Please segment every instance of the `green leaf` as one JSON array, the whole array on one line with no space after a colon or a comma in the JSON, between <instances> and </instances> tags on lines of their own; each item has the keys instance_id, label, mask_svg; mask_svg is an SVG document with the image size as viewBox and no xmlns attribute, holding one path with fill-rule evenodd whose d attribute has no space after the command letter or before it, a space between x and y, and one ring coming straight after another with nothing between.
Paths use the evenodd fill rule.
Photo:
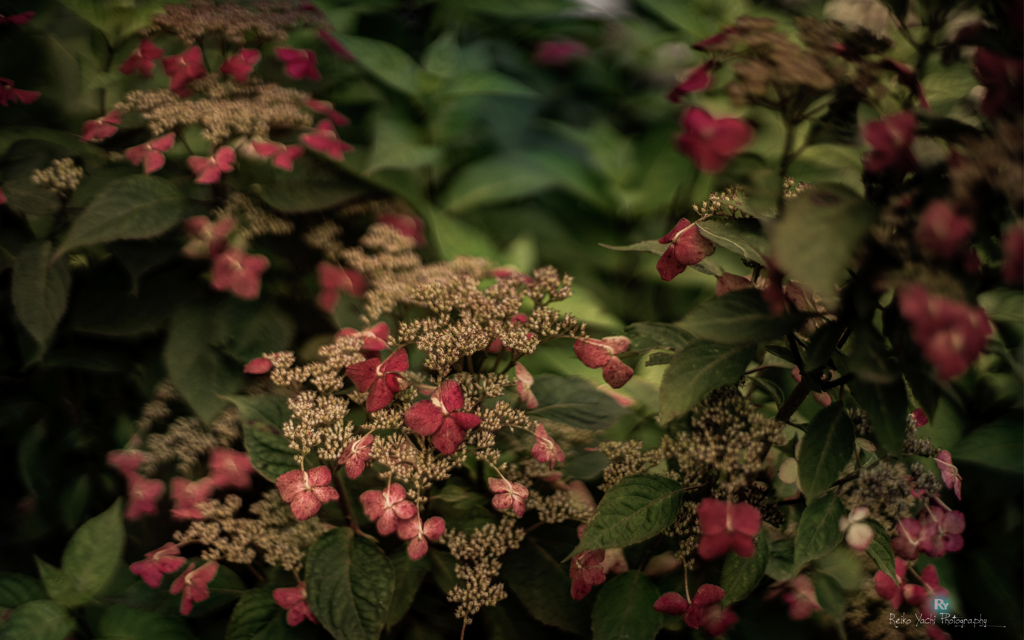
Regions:
<instances>
[{"instance_id":1,"label":"green leaf","mask_svg":"<svg viewBox=\"0 0 1024 640\"><path fill-rule=\"evenodd\" d=\"M271 432L261 425L245 424L243 428L243 440L245 448L257 473L274 483L280 475L289 471L299 468L299 464L295 461L294 456L300 453L290 448L288 440Z\"/></svg>"},{"instance_id":2,"label":"green leaf","mask_svg":"<svg viewBox=\"0 0 1024 640\"><path fill-rule=\"evenodd\" d=\"M18 318L33 337L41 345L45 345L56 328L66 309L71 286L71 274L65 262L61 260L51 264L51 255L52 245L48 242L34 242L25 246L18 256L14 269L11 295Z\"/></svg>"},{"instance_id":3,"label":"green leaf","mask_svg":"<svg viewBox=\"0 0 1024 640\"><path fill-rule=\"evenodd\" d=\"M750 360L756 355L756 345L723 345L699 341L676 353L664 375L660 389L661 419L662 425L689 412L711 391L719 387L734 383L742 377Z\"/></svg>"},{"instance_id":4,"label":"green leaf","mask_svg":"<svg viewBox=\"0 0 1024 640\"><path fill-rule=\"evenodd\" d=\"M217 351L207 344L211 337L215 335L213 310L205 305L192 305L181 308L172 318L164 353L164 359L169 376L184 398L200 418L209 424L224 407L226 402L220 396L233 394L242 384L241 366L233 364L227 364Z\"/></svg>"},{"instance_id":5,"label":"green leaf","mask_svg":"<svg viewBox=\"0 0 1024 640\"><path fill-rule=\"evenodd\" d=\"M57 193L47 188L35 185L25 180L4 181L3 192L8 199L7 205L15 212L27 215L40 216L50 216L61 210L62 206L61 200Z\"/></svg>"},{"instance_id":6,"label":"green leaf","mask_svg":"<svg viewBox=\"0 0 1024 640\"><path fill-rule=\"evenodd\" d=\"M754 555L749 558L742 558L733 551L729 552L723 566L720 585L725 592L725 596L722 602L723 607L746 598L757 586L763 577L768 564L770 553L770 542L767 534L762 533L757 536Z\"/></svg>"},{"instance_id":7,"label":"green leaf","mask_svg":"<svg viewBox=\"0 0 1024 640\"><path fill-rule=\"evenodd\" d=\"M296 328L292 316L271 302L247 302L230 297L222 303L218 311L217 326L218 333L213 343L238 362L243 363L267 353L285 350L291 347Z\"/></svg>"},{"instance_id":8,"label":"green leaf","mask_svg":"<svg viewBox=\"0 0 1024 640\"><path fill-rule=\"evenodd\" d=\"M683 349L696 341L693 335L671 324L655 322L638 322L627 326L624 333L630 340L630 350L657 348Z\"/></svg>"},{"instance_id":9,"label":"green leaf","mask_svg":"<svg viewBox=\"0 0 1024 640\"><path fill-rule=\"evenodd\" d=\"M873 560L878 568L898 583L899 582L896 575L894 562L895 558L891 543L889 534L881 524L872 518L865 521L874 529L875 534L866 550L867 555Z\"/></svg>"},{"instance_id":10,"label":"green leaf","mask_svg":"<svg viewBox=\"0 0 1024 640\"><path fill-rule=\"evenodd\" d=\"M302 625L298 627L289 627L286 622L286 612L276 602L273 597L273 587L268 586L246 591L235 605L230 618L224 640L289 640L303 636L299 632L306 629L310 625Z\"/></svg>"},{"instance_id":11,"label":"green leaf","mask_svg":"<svg viewBox=\"0 0 1024 640\"><path fill-rule=\"evenodd\" d=\"M426 559L414 560L410 559L405 548L400 548L389 556L395 574L395 588L388 611L386 627L389 631L405 617L413 603L422 581L429 571L430 563Z\"/></svg>"},{"instance_id":12,"label":"green leaf","mask_svg":"<svg viewBox=\"0 0 1024 640\"><path fill-rule=\"evenodd\" d=\"M514 97L537 97L536 92L516 79L494 71L480 71L463 74L458 76L445 86L445 96L458 97L485 95L496 95Z\"/></svg>"},{"instance_id":13,"label":"green leaf","mask_svg":"<svg viewBox=\"0 0 1024 640\"><path fill-rule=\"evenodd\" d=\"M195 638L182 618L178 615L169 615L132 608L122 604L114 604L104 610L95 628L94 638L98 640L190 640Z\"/></svg>"},{"instance_id":14,"label":"green leaf","mask_svg":"<svg viewBox=\"0 0 1024 640\"><path fill-rule=\"evenodd\" d=\"M17 573L0 572L0 607L12 609L32 600L45 599L48 594L40 581L32 577Z\"/></svg>"},{"instance_id":15,"label":"green leaf","mask_svg":"<svg viewBox=\"0 0 1024 640\"><path fill-rule=\"evenodd\" d=\"M649 577L635 570L626 572L610 580L601 589L595 602L592 626L594 640L653 640L662 626L662 615L654 610L654 603L661 594L659 589Z\"/></svg>"},{"instance_id":16,"label":"green leaf","mask_svg":"<svg viewBox=\"0 0 1024 640\"><path fill-rule=\"evenodd\" d=\"M366 193L366 188L357 184L340 180L335 182L293 181L288 181L253 184L250 189L269 206L280 212L288 214L301 214L321 211L337 207Z\"/></svg>"},{"instance_id":17,"label":"green leaf","mask_svg":"<svg viewBox=\"0 0 1024 640\"><path fill-rule=\"evenodd\" d=\"M838 342L844 332L844 326L835 322L829 322L817 329L811 337L804 360L805 371L813 371L825 366L831 358Z\"/></svg>"},{"instance_id":18,"label":"green leaf","mask_svg":"<svg viewBox=\"0 0 1024 640\"><path fill-rule=\"evenodd\" d=\"M822 496L811 502L802 514L798 525L794 555L794 569L803 567L806 563L825 555L834 549L842 539L843 535L838 526L839 520L844 514L842 503L838 495L834 492Z\"/></svg>"},{"instance_id":19,"label":"green leaf","mask_svg":"<svg viewBox=\"0 0 1024 640\"><path fill-rule=\"evenodd\" d=\"M43 127L5 126L0 132L0 155L6 154L14 143L23 140L39 140L52 143L63 147L77 156L104 156L108 153L98 145L82 142L81 136L54 128Z\"/></svg>"},{"instance_id":20,"label":"green leaf","mask_svg":"<svg viewBox=\"0 0 1024 640\"><path fill-rule=\"evenodd\" d=\"M766 258L770 251L767 240L764 236L760 221L752 218L735 218L720 216L715 216L696 223L701 235L721 247L740 255L749 260L764 265Z\"/></svg>"},{"instance_id":21,"label":"green leaf","mask_svg":"<svg viewBox=\"0 0 1024 640\"><path fill-rule=\"evenodd\" d=\"M969 433L951 452L954 462L965 461L1017 474L1024 473L1024 438L1019 421L1003 420L980 428Z\"/></svg>"},{"instance_id":22,"label":"green leaf","mask_svg":"<svg viewBox=\"0 0 1024 640\"><path fill-rule=\"evenodd\" d=\"M126 540L121 498L118 498L112 506L102 513L86 522L73 534L62 556L62 569L77 591L90 597L98 596L114 577L123 554Z\"/></svg>"},{"instance_id":23,"label":"green leaf","mask_svg":"<svg viewBox=\"0 0 1024 640\"><path fill-rule=\"evenodd\" d=\"M76 589L74 581L63 570L48 563L35 556L36 566L45 589L50 598L63 605L70 608L78 607L89 602L90 598Z\"/></svg>"},{"instance_id":24,"label":"green leaf","mask_svg":"<svg viewBox=\"0 0 1024 640\"><path fill-rule=\"evenodd\" d=\"M57 252L57 256L78 247L125 239L145 239L160 235L179 224L187 212L187 202L183 193L168 180L154 176L136 175L114 180L96 196L89 205L73 222Z\"/></svg>"},{"instance_id":25,"label":"green leaf","mask_svg":"<svg viewBox=\"0 0 1024 640\"><path fill-rule=\"evenodd\" d=\"M502 560L502 578L519 599L532 617L543 623L580 636L586 636L589 629L590 607L582 602L574 600L571 595L571 583L566 566L534 539L529 536L518 549L507 554Z\"/></svg>"},{"instance_id":26,"label":"green leaf","mask_svg":"<svg viewBox=\"0 0 1024 640\"><path fill-rule=\"evenodd\" d=\"M808 499L812 499L828 490L832 483L837 479L854 452L854 428L841 403L837 402L821 410L813 417L799 446L798 454L800 487Z\"/></svg>"},{"instance_id":27,"label":"green leaf","mask_svg":"<svg viewBox=\"0 0 1024 640\"><path fill-rule=\"evenodd\" d=\"M453 30L444 32L425 49L422 61L423 66L427 72L446 79L451 79L459 73L461 65L461 52L459 46L457 32Z\"/></svg>"},{"instance_id":28,"label":"green leaf","mask_svg":"<svg viewBox=\"0 0 1024 640\"><path fill-rule=\"evenodd\" d=\"M369 640L379 636L384 626L395 585L393 568L386 555L375 544L355 535L350 528L337 528L322 536L308 551L305 565L310 607L323 626L338 640Z\"/></svg>"},{"instance_id":29,"label":"green leaf","mask_svg":"<svg viewBox=\"0 0 1024 640\"><path fill-rule=\"evenodd\" d=\"M628 245L616 246L599 243L599 246L610 250L628 252L645 252L660 256L665 252L667 245L660 244L657 240L647 240Z\"/></svg>"},{"instance_id":30,"label":"green leaf","mask_svg":"<svg viewBox=\"0 0 1024 640\"><path fill-rule=\"evenodd\" d=\"M746 344L766 341L779 337L802 324L805 320L804 316L797 315L775 316L771 314L759 291L751 289L732 292L706 300L695 308L676 325L700 338L723 344Z\"/></svg>"},{"instance_id":31,"label":"green leaf","mask_svg":"<svg viewBox=\"0 0 1024 640\"><path fill-rule=\"evenodd\" d=\"M794 540L791 538L785 538L771 542L769 558L765 573L774 580L779 581L787 581L791 579L795 573L794 560Z\"/></svg>"},{"instance_id":32,"label":"green leaf","mask_svg":"<svg viewBox=\"0 0 1024 640\"><path fill-rule=\"evenodd\" d=\"M412 169L436 163L443 155L444 150L440 147L422 144L423 135L417 126L403 117L388 111L380 111L375 115L373 147L367 166L362 173L370 174L383 169Z\"/></svg>"},{"instance_id":33,"label":"green leaf","mask_svg":"<svg viewBox=\"0 0 1024 640\"><path fill-rule=\"evenodd\" d=\"M415 96L420 90L418 79L421 70L416 61L400 48L388 42L346 34L338 36L343 45L347 48L362 66L384 83L408 95Z\"/></svg>"},{"instance_id":34,"label":"green leaf","mask_svg":"<svg viewBox=\"0 0 1024 640\"><path fill-rule=\"evenodd\" d=\"M0 630L0 640L64 640L75 628L75 621L64 607L50 600L36 600L23 604L15 609Z\"/></svg>"},{"instance_id":35,"label":"green leaf","mask_svg":"<svg viewBox=\"0 0 1024 640\"><path fill-rule=\"evenodd\" d=\"M238 395L230 395L223 398L233 403L238 407L243 421L243 426L258 423L280 429L291 417L291 412L288 406L286 397L275 395L260 395L256 396Z\"/></svg>"},{"instance_id":36,"label":"green leaf","mask_svg":"<svg viewBox=\"0 0 1024 640\"><path fill-rule=\"evenodd\" d=\"M780 270L788 274L810 293L818 294L826 307L833 308L838 302L837 287L848 279L847 269L852 263L854 252L876 216L874 209L862 198L848 188L833 184L819 184L788 202L785 215L772 229L771 238L772 254Z\"/></svg>"},{"instance_id":37,"label":"green leaf","mask_svg":"<svg viewBox=\"0 0 1024 640\"><path fill-rule=\"evenodd\" d=\"M486 157L466 164L458 170L442 194L440 200L442 208L453 213L463 212L534 195L550 188L556 184L555 176L540 166L526 154L519 152Z\"/></svg>"},{"instance_id":38,"label":"green leaf","mask_svg":"<svg viewBox=\"0 0 1024 640\"><path fill-rule=\"evenodd\" d=\"M875 436L882 453L900 454L903 448L907 424L908 404L905 388L901 380L890 384L875 384L859 379L855 379L850 382L849 387L852 395L868 415Z\"/></svg>"},{"instance_id":39,"label":"green leaf","mask_svg":"<svg viewBox=\"0 0 1024 640\"><path fill-rule=\"evenodd\" d=\"M560 376L552 374L543 374L536 376L533 389L538 401L538 408L528 412L530 416L538 420L548 419L565 423L578 428L593 430L601 430L610 426L627 411L613 399L598 390L589 382L581 378Z\"/></svg>"},{"instance_id":40,"label":"green leaf","mask_svg":"<svg viewBox=\"0 0 1024 640\"><path fill-rule=\"evenodd\" d=\"M820 572L815 572L812 576L812 581L818 601L824 611L832 617L839 630L841 637L845 638L845 629L843 625L843 618L846 608L846 596L840 584L830 575Z\"/></svg>"},{"instance_id":41,"label":"green leaf","mask_svg":"<svg viewBox=\"0 0 1024 640\"><path fill-rule=\"evenodd\" d=\"M596 513L576 548L571 552L570 557L589 550L623 547L643 541L656 535L675 521L682 502L682 495L686 489L676 481L659 476L641 475L626 478L609 490L603 497L598 505Z\"/></svg>"}]
</instances>

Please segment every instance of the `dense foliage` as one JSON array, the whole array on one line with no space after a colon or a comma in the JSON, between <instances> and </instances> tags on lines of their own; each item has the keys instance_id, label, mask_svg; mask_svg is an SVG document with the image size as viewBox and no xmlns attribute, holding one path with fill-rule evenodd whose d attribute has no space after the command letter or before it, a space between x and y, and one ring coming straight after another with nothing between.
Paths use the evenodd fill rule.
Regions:
<instances>
[{"instance_id":1,"label":"dense foliage","mask_svg":"<svg viewBox=\"0 0 1024 640\"><path fill-rule=\"evenodd\" d=\"M391 2L14 0L0 3L0 295L7 312L0 321L0 440L6 453L0 557L0 640L86 638L227 639L525 637L1021 637L1024 354L1024 15L1021 2L780 2L643 0L577 4L563 0Z\"/></svg>"}]
</instances>

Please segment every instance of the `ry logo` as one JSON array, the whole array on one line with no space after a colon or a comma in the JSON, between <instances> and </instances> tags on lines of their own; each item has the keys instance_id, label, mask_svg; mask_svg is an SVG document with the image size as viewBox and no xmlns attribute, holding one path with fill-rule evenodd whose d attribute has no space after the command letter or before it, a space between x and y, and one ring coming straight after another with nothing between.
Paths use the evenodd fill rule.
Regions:
<instances>
[{"instance_id":1,"label":"ry logo","mask_svg":"<svg viewBox=\"0 0 1024 640\"><path fill-rule=\"evenodd\" d=\"M949 602L943 598L934 598L933 603L935 611L947 611L949 607Z\"/></svg>"}]
</instances>

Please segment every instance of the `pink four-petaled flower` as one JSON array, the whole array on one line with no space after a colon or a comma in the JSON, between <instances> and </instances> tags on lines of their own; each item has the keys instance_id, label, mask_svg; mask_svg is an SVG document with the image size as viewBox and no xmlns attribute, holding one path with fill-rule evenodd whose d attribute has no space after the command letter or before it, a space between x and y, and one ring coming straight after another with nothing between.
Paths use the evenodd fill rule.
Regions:
<instances>
[{"instance_id":1,"label":"pink four-petaled flower","mask_svg":"<svg viewBox=\"0 0 1024 640\"><path fill-rule=\"evenodd\" d=\"M936 463L939 468L941 475L943 481L948 488L953 489L959 501L961 498L962 478L956 466L952 464L951 454L943 449L935 458Z\"/></svg>"},{"instance_id":2,"label":"pink four-petaled flower","mask_svg":"<svg viewBox=\"0 0 1024 640\"><path fill-rule=\"evenodd\" d=\"M361 331L348 327L342 329L337 333L337 337L355 337L363 340L359 351L368 357L377 357L380 351L387 349L388 345L387 340L390 334L390 329L386 322L382 321L365 330Z\"/></svg>"},{"instance_id":3,"label":"pink four-petaled flower","mask_svg":"<svg viewBox=\"0 0 1024 640\"><path fill-rule=\"evenodd\" d=\"M164 575L176 572L183 566L186 561L181 555L179 547L172 542L168 542L159 548L145 554L145 559L133 563L129 566L130 572L139 577L151 588L159 588Z\"/></svg>"},{"instance_id":4,"label":"pink four-petaled flower","mask_svg":"<svg viewBox=\"0 0 1024 640\"><path fill-rule=\"evenodd\" d=\"M659 239L659 243L669 245L657 264L657 269L663 281L670 281L685 270L687 266L696 264L714 253L716 248L715 244L701 235L697 226L683 217L669 233Z\"/></svg>"},{"instance_id":5,"label":"pink four-petaled flower","mask_svg":"<svg viewBox=\"0 0 1024 640\"><path fill-rule=\"evenodd\" d=\"M223 74L232 76L236 83L241 84L248 82L250 76L255 66L261 59L261 54L258 49L243 49L223 63L220 70Z\"/></svg>"},{"instance_id":6,"label":"pink four-petaled flower","mask_svg":"<svg viewBox=\"0 0 1024 640\"><path fill-rule=\"evenodd\" d=\"M165 152L170 150L174 146L176 135L173 131L164 135L141 144L125 149L125 155L130 162L136 166L142 165L146 174L151 174L161 169L165 164Z\"/></svg>"},{"instance_id":7,"label":"pink four-petaled flower","mask_svg":"<svg viewBox=\"0 0 1024 640\"><path fill-rule=\"evenodd\" d=\"M698 510L699 523L702 535L698 545L698 554L706 560L721 556L732 550L742 557L749 558L754 554L753 537L759 532L761 515L756 507L745 502L739 503L718 500L709 497L702 500Z\"/></svg>"},{"instance_id":8,"label":"pink four-petaled flower","mask_svg":"<svg viewBox=\"0 0 1024 640\"><path fill-rule=\"evenodd\" d=\"M774 585L766 595L766 599L771 599L781 594L782 599L788 606L788 615L790 619L796 621L808 619L814 612L822 609L818 601L814 586L809 575L801 574L791 580Z\"/></svg>"},{"instance_id":9,"label":"pink four-petaled flower","mask_svg":"<svg viewBox=\"0 0 1024 640\"><path fill-rule=\"evenodd\" d=\"M200 184L215 184L221 179L223 173L228 173L234 171L234 164L237 158L235 150L229 146L221 146L210 157L200 156L190 156L187 160L189 167L196 176L195 183Z\"/></svg>"},{"instance_id":10,"label":"pink four-petaled flower","mask_svg":"<svg viewBox=\"0 0 1024 640\"><path fill-rule=\"evenodd\" d=\"M98 142L107 139L117 133L118 129L117 125L121 123L121 115L119 111L113 110L98 118L86 121L83 126L81 139L85 142Z\"/></svg>"},{"instance_id":11,"label":"pink four-petaled flower","mask_svg":"<svg viewBox=\"0 0 1024 640\"><path fill-rule=\"evenodd\" d=\"M351 122L349 118L336 110L331 102L309 98L304 104L313 111L330 119L336 125L340 127L349 125Z\"/></svg>"},{"instance_id":12,"label":"pink four-petaled flower","mask_svg":"<svg viewBox=\"0 0 1024 640\"><path fill-rule=\"evenodd\" d=\"M913 113L906 111L864 125L862 132L864 138L874 149L864 157L864 167L870 173L880 173L890 170L901 175L916 168L917 162L911 150L916 128L916 119Z\"/></svg>"},{"instance_id":13,"label":"pink four-petaled flower","mask_svg":"<svg viewBox=\"0 0 1024 640\"><path fill-rule=\"evenodd\" d=\"M166 73L171 79L170 87L172 91L182 97L188 96L190 92L187 85L193 80L203 77L207 72L203 63L203 53L201 48L197 45L181 53L163 58L162 62Z\"/></svg>"},{"instance_id":14,"label":"pink four-petaled flower","mask_svg":"<svg viewBox=\"0 0 1024 640\"><path fill-rule=\"evenodd\" d=\"M197 505L210 499L217 487L212 478L206 477L193 481L180 477L173 477L170 481L170 495L174 503L171 513L176 520L196 520L204 517Z\"/></svg>"},{"instance_id":15,"label":"pink four-petaled flower","mask_svg":"<svg viewBox=\"0 0 1024 640\"><path fill-rule=\"evenodd\" d=\"M347 373L359 392L369 392L365 406L368 413L372 413L384 408L391 403L395 393L405 388L404 381L399 373L407 371L409 367L408 354L404 348L394 352L382 363L379 358L372 358L348 367Z\"/></svg>"},{"instance_id":16,"label":"pink four-petaled flower","mask_svg":"<svg viewBox=\"0 0 1024 640\"><path fill-rule=\"evenodd\" d=\"M590 592L592 588L605 582L606 576L603 564L605 557L605 550L598 549L584 552L576 555L570 560L571 597L575 600L582 600Z\"/></svg>"},{"instance_id":17,"label":"pink four-petaled flower","mask_svg":"<svg viewBox=\"0 0 1024 640\"><path fill-rule=\"evenodd\" d=\"M676 592L668 592L660 596L653 605L656 612L672 615L682 615L686 624L693 629L700 628L704 623L709 607L721 601L725 597L725 592L720 586L709 584L703 584L697 590L691 602Z\"/></svg>"},{"instance_id":18,"label":"pink four-petaled flower","mask_svg":"<svg viewBox=\"0 0 1024 640\"><path fill-rule=\"evenodd\" d=\"M183 594L180 606L180 614L185 617L192 612L194 603L204 601L209 598L210 594L208 583L213 580L220 566L217 562L207 562L201 567L195 570L195 563L190 563L186 571L177 578L172 584L170 591L171 595Z\"/></svg>"},{"instance_id":19,"label":"pink four-petaled flower","mask_svg":"<svg viewBox=\"0 0 1024 640\"><path fill-rule=\"evenodd\" d=\"M432 436L431 441L437 450L445 455L451 455L463 443L467 431L478 426L481 421L479 416L462 411L465 403L463 392L455 380L444 380L429 399L415 403L404 414L405 423L417 434L425 437Z\"/></svg>"},{"instance_id":20,"label":"pink four-petaled flower","mask_svg":"<svg viewBox=\"0 0 1024 640\"><path fill-rule=\"evenodd\" d=\"M428 539L436 541L445 533L445 522L443 518L436 516L429 518L424 522L418 514L411 518L399 521L397 525L398 535L400 539L409 541L407 552L411 560L418 560L425 556L429 548Z\"/></svg>"},{"instance_id":21,"label":"pink four-petaled flower","mask_svg":"<svg viewBox=\"0 0 1024 640\"><path fill-rule=\"evenodd\" d=\"M629 348L629 339L623 336L612 336L600 340L591 338L575 341L573 348L575 354L583 364L590 368L602 368L602 378L613 388L620 388L633 376L633 369L621 361L617 356Z\"/></svg>"},{"instance_id":22,"label":"pink four-petaled flower","mask_svg":"<svg viewBox=\"0 0 1024 640\"><path fill-rule=\"evenodd\" d=\"M934 366L939 377L945 381L964 373L983 350L987 336L991 333L991 326L983 309L929 293L922 285L912 284L897 291L897 300L900 314L910 325L911 338L921 351L924 358Z\"/></svg>"},{"instance_id":23,"label":"pink four-petaled flower","mask_svg":"<svg viewBox=\"0 0 1024 640\"><path fill-rule=\"evenodd\" d=\"M225 489L233 488L245 490L251 488L252 484L251 474L255 471L250 458L245 452L232 449L218 447L211 450L207 463L209 470L209 476L216 488Z\"/></svg>"},{"instance_id":24,"label":"pink four-petaled flower","mask_svg":"<svg viewBox=\"0 0 1024 640\"><path fill-rule=\"evenodd\" d=\"M959 214L944 200L936 199L930 202L921 214L915 232L915 239L918 245L929 253L943 259L950 259L959 254L968 243L974 230L974 222L969 218Z\"/></svg>"},{"instance_id":25,"label":"pink four-petaled flower","mask_svg":"<svg viewBox=\"0 0 1024 640\"><path fill-rule=\"evenodd\" d=\"M31 104L40 98L41 94L39 91L26 90L14 88L14 82L7 78L0 77L0 106L8 106L8 102L13 103Z\"/></svg>"},{"instance_id":26,"label":"pink four-petaled flower","mask_svg":"<svg viewBox=\"0 0 1024 640\"><path fill-rule=\"evenodd\" d=\"M539 405L538 401L531 388L534 383L534 378L522 363L516 362L514 369L516 380L516 389L521 403L528 409L536 409Z\"/></svg>"},{"instance_id":27,"label":"pink four-petaled flower","mask_svg":"<svg viewBox=\"0 0 1024 640\"><path fill-rule=\"evenodd\" d=\"M933 506L920 513L921 530L920 549L932 557L942 557L948 552L953 552L961 550L964 544L962 534L965 529L965 519L963 513L955 510L947 511L938 506Z\"/></svg>"},{"instance_id":28,"label":"pink four-petaled flower","mask_svg":"<svg viewBox=\"0 0 1024 640\"><path fill-rule=\"evenodd\" d=\"M279 492L284 502L290 504L292 512L298 520L306 520L319 512L323 503L339 499L340 495L331 485L331 470L326 466L320 466L306 471L299 469L289 471L278 477L276 483Z\"/></svg>"},{"instance_id":29,"label":"pink four-petaled flower","mask_svg":"<svg viewBox=\"0 0 1024 640\"><path fill-rule=\"evenodd\" d=\"M676 146L681 152L690 157L698 170L707 173L719 173L753 138L753 129L745 120L733 118L716 119L702 109L692 107L680 115L680 125L686 130L676 138Z\"/></svg>"},{"instance_id":30,"label":"pink four-petaled flower","mask_svg":"<svg viewBox=\"0 0 1024 640\"><path fill-rule=\"evenodd\" d=\"M305 582L300 581L295 587L278 588L273 590L272 595L277 605L286 610L286 621L289 626L297 626L307 619L314 624L319 624L308 603L308 596Z\"/></svg>"},{"instance_id":31,"label":"pink four-petaled flower","mask_svg":"<svg viewBox=\"0 0 1024 640\"><path fill-rule=\"evenodd\" d=\"M214 258L223 251L227 243L228 236L235 226L234 218L227 217L213 222L206 215L197 215L185 219L184 226L189 239L181 252L186 256L193 259Z\"/></svg>"},{"instance_id":32,"label":"pink four-petaled flower","mask_svg":"<svg viewBox=\"0 0 1024 640\"><path fill-rule=\"evenodd\" d=\"M391 484L382 491L378 490L370 490L363 493L359 499L370 522L376 522L377 531L381 535L390 535L396 531L400 522L418 516L416 506L410 501L406 499L406 490L401 484Z\"/></svg>"},{"instance_id":33,"label":"pink four-petaled flower","mask_svg":"<svg viewBox=\"0 0 1024 640\"><path fill-rule=\"evenodd\" d=\"M239 298L245 300L255 300L259 298L260 294L262 274L269 268L270 263L266 256L248 254L243 250L236 247L230 247L217 255L213 260L211 273L211 287L218 291L229 291Z\"/></svg>"},{"instance_id":34,"label":"pink four-petaled flower","mask_svg":"<svg viewBox=\"0 0 1024 640\"><path fill-rule=\"evenodd\" d=\"M317 56L313 50L305 49L297 49L286 47L278 47L275 51L278 57L285 65L284 70L287 75L294 79L308 79L319 82L321 75L317 66Z\"/></svg>"},{"instance_id":35,"label":"pink four-petaled flower","mask_svg":"<svg viewBox=\"0 0 1024 640\"><path fill-rule=\"evenodd\" d=\"M148 38L144 38L119 68L122 74L129 75L137 71L145 78L151 78L153 70L155 66L155 60L159 59L163 54L164 50L158 47Z\"/></svg>"},{"instance_id":36,"label":"pink four-petaled flower","mask_svg":"<svg viewBox=\"0 0 1024 640\"><path fill-rule=\"evenodd\" d=\"M355 150L353 146L339 138L334 123L329 120L325 119L318 122L313 131L299 136L299 140L309 148L324 154L333 159L339 161L344 160L344 152Z\"/></svg>"},{"instance_id":37,"label":"pink four-petaled flower","mask_svg":"<svg viewBox=\"0 0 1024 640\"><path fill-rule=\"evenodd\" d=\"M927 594L926 589L920 585L912 584L906 582L907 563L903 558L895 557L895 568L896 580L880 570L875 573L873 580L877 595L889 600L891 605L894 610L898 609L904 601L915 607L922 603Z\"/></svg>"},{"instance_id":38,"label":"pink four-petaled flower","mask_svg":"<svg viewBox=\"0 0 1024 640\"><path fill-rule=\"evenodd\" d=\"M365 469L366 463L371 459L371 448L375 437L371 434L367 434L355 440L347 445L338 458L338 464L345 466L346 474L349 479L355 479L359 477Z\"/></svg>"},{"instance_id":39,"label":"pink four-petaled flower","mask_svg":"<svg viewBox=\"0 0 1024 640\"><path fill-rule=\"evenodd\" d=\"M269 158L272 165L286 171L294 171L294 161L304 154L305 149L298 145L292 145L288 146L278 142L257 141L253 141L252 146L256 154L264 158Z\"/></svg>"},{"instance_id":40,"label":"pink four-petaled flower","mask_svg":"<svg viewBox=\"0 0 1024 640\"><path fill-rule=\"evenodd\" d=\"M360 297L365 293L366 287L365 279L359 272L332 264L328 262L319 262L316 267L319 290L317 297L317 304L324 311L331 312L339 299L339 294L343 292L351 296Z\"/></svg>"},{"instance_id":41,"label":"pink four-petaled flower","mask_svg":"<svg viewBox=\"0 0 1024 640\"><path fill-rule=\"evenodd\" d=\"M378 215L378 221L392 227L400 233L414 240L417 246L424 246L428 243L425 233L425 223L423 219L417 216L409 214L393 212L385 212Z\"/></svg>"},{"instance_id":42,"label":"pink four-petaled flower","mask_svg":"<svg viewBox=\"0 0 1024 640\"><path fill-rule=\"evenodd\" d=\"M106 461L109 466L113 467L126 476L137 471L146 456L141 450L133 449L127 449L125 450L110 450L106 455Z\"/></svg>"},{"instance_id":43,"label":"pink four-petaled flower","mask_svg":"<svg viewBox=\"0 0 1024 640\"><path fill-rule=\"evenodd\" d=\"M851 511L849 515L840 516L839 525L840 531L846 532L845 539L848 545L853 548L862 551L868 548L874 536L874 530L866 520L870 514L869 509L863 506L859 506Z\"/></svg>"},{"instance_id":44,"label":"pink four-petaled flower","mask_svg":"<svg viewBox=\"0 0 1024 640\"><path fill-rule=\"evenodd\" d=\"M560 463L565 461L565 454L561 448L548 434L543 424L538 424L535 434L535 443L532 448L532 454L535 459L542 463L548 463L552 470L556 462Z\"/></svg>"},{"instance_id":45,"label":"pink four-petaled flower","mask_svg":"<svg viewBox=\"0 0 1024 640\"><path fill-rule=\"evenodd\" d=\"M124 512L125 520L136 520L146 515L156 515L159 511L158 504L165 492L165 483L158 479L151 479L134 472L125 473L127 484L127 499Z\"/></svg>"},{"instance_id":46,"label":"pink four-petaled flower","mask_svg":"<svg viewBox=\"0 0 1024 640\"><path fill-rule=\"evenodd\" d=\"M503 478L490 477L488 481L488 487L494 494L491 503L493 507L499 510L506 510L511 508L518 518L525 514L525 501L529 494L528 489L518 482L511 482Z\"/></svg>"}]
</instances>

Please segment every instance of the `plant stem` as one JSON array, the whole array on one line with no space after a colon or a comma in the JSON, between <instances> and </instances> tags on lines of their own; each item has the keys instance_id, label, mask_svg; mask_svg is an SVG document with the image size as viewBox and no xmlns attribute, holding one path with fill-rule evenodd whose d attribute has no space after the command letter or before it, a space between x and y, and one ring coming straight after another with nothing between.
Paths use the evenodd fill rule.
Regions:
<instances>
[{"instance_id":1,"label":"plant stem","mask_svg":"<svg viewBox=\"0 0 1024 640\"><path fill-rule=\"evenodd\" d=\"M776 415L775 419L780 421L786 423L799 407L810 392L803 379L793 390Z\"/></svg>"}]
</instances>

